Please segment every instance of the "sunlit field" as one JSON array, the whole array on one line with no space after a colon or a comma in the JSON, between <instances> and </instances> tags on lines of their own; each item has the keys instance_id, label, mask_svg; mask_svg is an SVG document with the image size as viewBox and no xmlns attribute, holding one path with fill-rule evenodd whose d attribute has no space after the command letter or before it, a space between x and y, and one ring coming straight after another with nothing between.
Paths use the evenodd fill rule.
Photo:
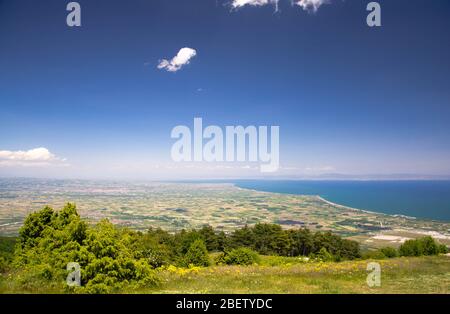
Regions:
<instances>
[{"instance_id":1,"label":"sunlit field","mask_svg":"<svg viewBox=\"0 0 450 314\"><path fill-rule=\"evenodd\" d=\"M167 293L171 294L186 293L249 293L302 294L317 293L321 294L336 293L343 294L362 293L366 294L389 293L399 294L418 293L449 294L450 290L450 256L398 258L386 260L377 260L382 269L381 286L370 288L366 282L368 272L366 268L369 261L365 260L360 261L305 263L292 258L287 258L268 256L263 256L259 265L247 266L221 266L181 268L173 266L164 267L158 270L158 274L162 281L155 287L147 288L129 286L114 293ZM64 282L45 286L38 284L32 284L24 287L20 282L20 277L12 280L14 274L7 274L1 277L0 286L0 293L68 293Z\"/></svg>"}]
</instances>

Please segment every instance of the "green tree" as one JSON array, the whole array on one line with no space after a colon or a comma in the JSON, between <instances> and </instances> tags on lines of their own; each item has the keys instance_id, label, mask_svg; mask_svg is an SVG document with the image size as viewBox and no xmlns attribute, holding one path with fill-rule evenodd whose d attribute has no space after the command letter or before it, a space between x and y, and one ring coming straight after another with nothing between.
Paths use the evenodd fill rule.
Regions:
<instances>
[{"instance_id":1,"label":"green tree","mask_svg":"<svg viewBox=\"0 0 450 314\"><path fill-rule=\"evenodd\" d=\"M291 245L290 255L293 256L299 256L297 255L308 256L312 252L313 248L313 241L311 233L308 229L304 228L296 230L289 230L288 233L291 239L292 247Z\"/></svg>"},{"instance_id":2,"label":"green tree","mask_svg":"<svg viewBox=\"0 0 450 314\"><path fill-rule=\"evenodd\" d=\"M440 250L439 244L430 236L426 236L418 239L408 240L401 245L399 249L399 254L402 256L414 256L431 255L435 255L439 254Z\"/></svg>"},{"instance_id":3,"label":"green tree","mask_svg":"<svg viewBox=\"0 0 450 314\"><path fill-rule=\"evenodd\" d=\"M218 249L218 237L215 232L213 228L210 226L203 226L199 231L200 236L203 240L206 246L207 250L211 252L213 251L217 251Z\"/></svg>"},{"instance_id":4,"label":"green tree","mask_svg":"<svg viewBox=\"0 0 450 314\"><path fill-rule=\"evenodd\" d=\"M437 242L430 236L425 236L427 237L420 238L418 241L420 242L423 249L423 254L426 255L438 255L439 253L439 247Z\"/></svg>"},{"instance_id":5,"label":"green tree","mask_svg":"<svg viewBox=\"0 0 450 314\"><path fill-rule=\"evenodd\" d=\"M423 249L420 242L416 240L406 240L399 248L399 252L400 256L419 256L423 255Z\"/></svg>"},{"instance_id":6,"label":"green tree","mask_svg":"<svg viewBox=\"0 0 450 314\"><path fill-rule=\"evenodd\" d=\"M198 266L206 267L210 265L209 256L208 257L208 252L204 243L201 239L196 239L191 245L189 249L184 257L184 265L187 266L191 265Z\"/></svg>"},{"instance_id":7,"label":"green tree","mask_svg":"<svg viewBox=\"0 0 450 314\"><path fill-rule=\"evenodd\" d=\"M234 249L224 255L223 259L224 263L228 265L251 265L259 262L259 257L258 253L248 248L236 248L238 249Z\"/></svg>"},{"instance_id":8,"label":"green tree","mask_svg":"<svg viewBox=\"0 0 450 314\"><path fill-rule=\"evenodd\" d=\"M226 234L222 231L217 234L217 250L223 252L224 252L228 244L227 243L227 238Z\"/></svg>"},{"instance_id":9,"label":"green tree","mask_svg":"<svg viewBox=\"0 0 450 314\"><path fill-rule=\"evenodd\" d=\"M124 229L119 229L106 220L100 222L93 227L89 227L78 215L75 205L67 204L61 211L57 212L48 207L27 217L26 222L21 229L18 244L15 251L14 265L22 270L22 280L28 285L40 285L41 280L49 281L64 284L67 274L66 266L70 262L78 262L81 267L82 291L95 293L110 292L121 287L125 284L133 282L138 284L155 285L158 281L154 271L146 259L134 256L133 244L137 238L137 233Z\"/></svg>"},{"instance_id":10,"label":"green tree","mask_svg":"<svg viewBox=\"0 0 450 314\"><path fill-rule=\"evenodd\" d=\"M340 242L339 240L340 246L339 248L335 253L339 258L351 260L353 259L360 258L361 256L359 243L355 241L344 239L343 238Z\"/></svg>"},{"instance_id":11,"label":"green tree","mask_svg":"<svg viewBox=\"0 0 450 314\"><path fill-rule=\"evenodd\" d=\"M238 229L237 229L233 232L228 242L228 245L233 248L242 247L254 247L254 234L251 228L250 229L247 225L242 228Z\"/></svg>"},{"instance_id":12,"label":"green tree","mask_svg":"<svg viewBox=\"0 0 450 314\"><path fill-rule=\"evenodd\" d=\"M37 212L29 214L26 218L23 225L19 231L19 240L18 244L20 247L33 246L38 242L43 235L43 231L47 228L51 226L55 213L53 209L49 207L44 207L43 209Z\"/></svg>"},{"instance_id":13,"label":"green tree","mask_svg":"<svg viewBox=\"0 0 450 314\"><path fill-rule=\"evenodd\" d=\"M439 247L439 253L441 254L445 254L449 253L449 250L447 246L443 244L440 244Z\"/></svg>"},{"instance_id":14,"label":"green tree","mask_svg":"<svg viewBox=\"0 0 450 314\"><path fill-rule=\"evenodd\" d=\"M325 247L322 247L319 251L314 257L315 257L315 259L325 262L333 261L334 260L334 256L330 253L328 251Z\"/></svg>"},{"instance_id":15,"label":"green tree","mask_svg":"<svg viewBox=\"0 0 450 314\"><path fill-rule=\"evenodd\" d=\"M286 232L282 229L280 225L270 224L256 224L253 228L254 247L259 253L264 254L269 254L288 255L288 253L292 244Z\"/></svg>"},{"instance_id":16,"label":"green tree","mask_svg":"<svg viewBox=\"0 0 450 314\"><path fill-rule=\"evenodd\" d=\"M380 251L388 258L393 258L398 256L398 253L396 249L391 247L385 247L380 249Z\"/></svg>"},{"instance_id":17,"label":"green tree","mask_svg":"<svg viewBox=\"0 0 450 314\"><path fill-rule=\"evenodd\" d=\"M181 232L176 234L175 237L175 242L177 247L178 253L180 256L184 256L188 251L191 245L197 240L201 240L202 238L198 231L194 230L186 231L187 230L182 230Z\"/></svg>"}]
</instances>

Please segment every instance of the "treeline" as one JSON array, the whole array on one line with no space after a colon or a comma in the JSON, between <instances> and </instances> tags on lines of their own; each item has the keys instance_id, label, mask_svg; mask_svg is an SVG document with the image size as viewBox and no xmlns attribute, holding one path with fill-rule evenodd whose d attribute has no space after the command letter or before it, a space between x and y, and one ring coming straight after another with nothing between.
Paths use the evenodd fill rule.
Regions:
<instances>
[{"instance_id":1,"label":"treeline","mask_svg":"<svg viewBox=\"0 0 450 314\"><path fill-rule=\"evenodd\" d=\"M444 244L440 244L430 236L426 236L421 238L415 239L411 239L406 241L397 249L390 247L385 247L375 251L365 253L363 256L365 258L370 258L381 259L386 258L407 257L429 256L448 253L449 251L448 247Z\"/></svg>"},{"instance_id":2,"label":"treeline","mask_svg":"<svg viewBox=\"0 0 450 314\"><path fill-rule=\"evenodd\" d=\"M257 224L251 227L246 226L228 234L214 230L211 226L206 226L198 230L184 230L175 234L171 234L166 231L159 229L151 229L146 233L142 235L145 243L154 245L155 251L166 252L166 256L161 258L161 263L165 260L170 260L176 263L182 260L182 258L187 252L194 241L198 240L202 241L209 252L222 252L227 253L234 249L243 248L247 248L253 250L262 255L274 255L295 257L296 256L315 256L319 254L323 255L327 252L327 257L331 256L332 260L338 261L346 259L353 259L361 257L360 249L358 243L354 241L343 239L339 236L328 232L312 232L307 229L283 230L280 225L272 224Z\"/></svg>"}]
</instances>

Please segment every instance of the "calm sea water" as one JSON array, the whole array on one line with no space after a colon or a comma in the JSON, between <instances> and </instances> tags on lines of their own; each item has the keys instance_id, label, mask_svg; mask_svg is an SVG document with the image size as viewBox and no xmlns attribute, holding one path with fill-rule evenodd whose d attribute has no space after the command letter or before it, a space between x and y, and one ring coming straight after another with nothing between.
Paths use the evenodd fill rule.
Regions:
<instances>
[{"instance_id":1,"label":"calm sea water","mask_svg":"<svg viewBox=\"0 0 450 314\"><path fill-rule=\"evenodd\" d=\"M304 195L318 195L332 202L346 206L389 214L398 214L422 218L438 220L450 221L450 181L280 181L258 180L240 180L233 182L239 187L262 191Z\"/></svg>"}]
</instances>

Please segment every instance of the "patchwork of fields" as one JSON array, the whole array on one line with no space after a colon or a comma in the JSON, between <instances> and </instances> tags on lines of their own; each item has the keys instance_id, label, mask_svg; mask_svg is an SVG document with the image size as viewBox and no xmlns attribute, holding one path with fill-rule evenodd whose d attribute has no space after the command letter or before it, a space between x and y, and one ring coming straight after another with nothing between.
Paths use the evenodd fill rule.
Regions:
<instances>
[{"instance_id":1,"label":"patchwork of fields","mask_svg":"<svg viewBox=\"0 0 450 314\"><path fill-rule=\"evenodd\" d=\"M388 245L397 246L404 240L429 234L435 237L442 243L450 244L450 223L420 220L356 210L333 204L315 196L304 196L280 194L241 189L231 184L211 183L130 183L122 182L58 180L2 179L0 183L0 235L15 235L27 214L48 205L59 210L66 202L75 202L81 215L93 223L107 217L113 223L139 230L145 230L151 227L160 227L166 230L176 230L202 227L207 224L226 232L245 225L263 222L279 224L286 228L304 227L313 230L328 230L359 241L363 246L376 247Z\"/></svg>"}]
</instances>

